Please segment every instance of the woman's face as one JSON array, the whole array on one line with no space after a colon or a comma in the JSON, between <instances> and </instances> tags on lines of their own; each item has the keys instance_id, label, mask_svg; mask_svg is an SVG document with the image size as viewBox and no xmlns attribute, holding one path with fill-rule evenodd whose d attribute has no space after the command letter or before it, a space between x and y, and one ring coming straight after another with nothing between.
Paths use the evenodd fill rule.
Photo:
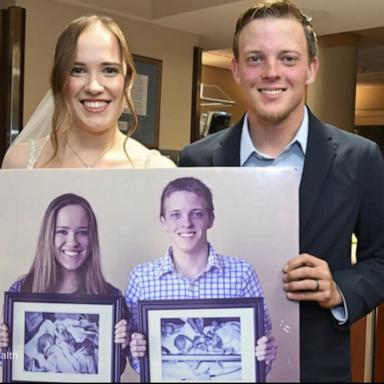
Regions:
<instances>
[{"instance_id":1,"label":"woman's face","mask_svg":"<svg viewBox=\"0 0 384 384\"><path fill-rule=\"evenodd\" d=\"M126 66L122 61L121 50L116 36L98 22L81 33L78 39L74 63L68 82L66 90L66 97L72 116L72 129L86 131L92 133L99 134L105 131L118 128L118 120L124 108L124 90Z\"/></svg>"},{"instance_id":2,"label":"woman's face","mask_svg":"<svg viewBox=\"0 0 384 384\"><path fill-rule=\"evenodd\" d=\"M79 205L69 205L60 209L57 214L54 238L55 254L55 258L58 264L66 271L77 271L84 263L88 256L90 247L89 232L89 219L86 210Z\"/></svg>"}]
</instances>

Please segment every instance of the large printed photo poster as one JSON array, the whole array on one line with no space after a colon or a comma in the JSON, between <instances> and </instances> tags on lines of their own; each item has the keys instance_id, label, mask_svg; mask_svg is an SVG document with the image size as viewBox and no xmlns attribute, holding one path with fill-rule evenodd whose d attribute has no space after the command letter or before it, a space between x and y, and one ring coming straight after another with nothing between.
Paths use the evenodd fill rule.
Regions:
<instances>
[{"instance_id":1,"label":"large printed photo poster","mask_svg":"<svg viewBox=\"0 0 384 384\"><path fill-rule=\"evenodd\" d=\"M161 195L164 188L170 181L183 177L193 177L204 183L212 192L215 218L212 226L208 231L208 241L219 254L244 259L253 265L264 293L264 297L272 322L272 331L278 345L278 353L271 370L267 375L266 381L299 381L299 306L287 300L282 287L282 269L286 261L298 253L298 174L292 169L219 168L186 169L142 170L17 170L0 172L0 246L1 258L0 281L0 303L3 307L4 293L10 286L30 269L35 253L43 216L50 202L62 194L71 193L81 196L89 202L96 216L100 243L102 268L107 281L125 292L129 273L136 265L162 257L170 245L168 236L159 220ZM128 364L121 378L123 382L139 382L139 377ZM235 307L225 312L232 322L241 319ZM209 380L226 381L225 374L215 378L212 374ZM221 317L216 315L214 324L221 324ZM19 360L24 356L16 356Z\"/></svg>"}]
</instances>

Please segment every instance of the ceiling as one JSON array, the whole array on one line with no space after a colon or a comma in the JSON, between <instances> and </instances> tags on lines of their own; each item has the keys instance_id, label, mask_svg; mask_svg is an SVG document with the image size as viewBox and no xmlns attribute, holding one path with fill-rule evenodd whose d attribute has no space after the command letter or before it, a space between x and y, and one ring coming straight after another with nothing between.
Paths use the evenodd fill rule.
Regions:
<instances>
[{"instance_id":1,"label":"ceiling","mask_svg":"<svg viewBox=\"0 0 384 384\"><path fill-rule=\"evenodd\" d=\"M227 66L231 56L230 48L232 43L232 36L237 16L255 2L246 0L107 0L55 0L62 2L78 5L95 11L133 18L175 29L193 33L200 36L200 45L206 51L213 51L214 56L205 54L203 59L205 64L221 66ZM361 36L359 47L359 74L358 81L363 82L384 82L384 0L313 0L296 0L297 3L306 14L311 16L318 36L344 32L354 32Z\"/></svg>"}]
</instances>

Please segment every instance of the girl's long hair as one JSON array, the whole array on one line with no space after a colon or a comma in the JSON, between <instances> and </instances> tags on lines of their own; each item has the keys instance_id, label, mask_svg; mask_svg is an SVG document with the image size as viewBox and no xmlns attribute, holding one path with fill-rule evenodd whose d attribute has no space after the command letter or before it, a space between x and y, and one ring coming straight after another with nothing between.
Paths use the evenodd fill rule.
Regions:
<instances>
[{"instance_id":1,"label":"girl's long hair","mask_svg":"<svg viewBox=\"0 0 384 384\"><path fill-rule=\"evenodd\" d=\"M101 269L99 240L97 223L95 215L88 201L77 195L69 193L61 195L54 199L48 207L44 215L39 235L37 247L33 263L29 272L26 277L22 290L26 292L47 293L55 293L60 277L60 268L55 257L57 251L54 242L57 216L60 209L70 205L76 205L81 207L86 211L89 222L89 247L88 254L86 259L81 267L82 279L83 284L81 288L88 294L103 294L107 292L108 286Z\"/></svg>"}]
</instances>

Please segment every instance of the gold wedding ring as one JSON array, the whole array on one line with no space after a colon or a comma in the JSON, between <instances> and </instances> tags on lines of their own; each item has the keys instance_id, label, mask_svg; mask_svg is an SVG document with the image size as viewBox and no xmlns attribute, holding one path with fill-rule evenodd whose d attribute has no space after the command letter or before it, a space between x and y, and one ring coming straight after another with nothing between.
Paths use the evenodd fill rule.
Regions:
<instances>
[{"instance_id":1,"label":"gold wedding ring","mask_svg":"<svg viewBox=\"0 0 384 384\"><path fill-rule=\"evenodd\" d=\"M318 291L320 288L319 279L315 279L316 284L315 291Z\"/></svg>"}]
</instances>

